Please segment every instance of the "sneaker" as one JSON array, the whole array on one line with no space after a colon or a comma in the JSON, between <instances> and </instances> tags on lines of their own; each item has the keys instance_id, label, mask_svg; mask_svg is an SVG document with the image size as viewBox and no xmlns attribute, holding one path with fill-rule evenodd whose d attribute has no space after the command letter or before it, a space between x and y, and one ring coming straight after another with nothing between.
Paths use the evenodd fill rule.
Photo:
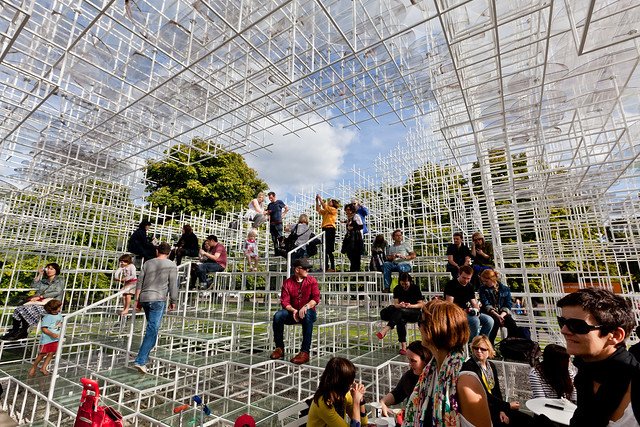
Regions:
<instances>
[{"instance_id":1,"label":"sneaker","mask_svg":"<svg viewBox=\"0 0 640 427\"><path fill-rule=\"evenodd\" d=\"M147 370L145 365L142 365L135 363L134 366L140 373L145 374L147 373Z\"/></svg>"}]
</instances>

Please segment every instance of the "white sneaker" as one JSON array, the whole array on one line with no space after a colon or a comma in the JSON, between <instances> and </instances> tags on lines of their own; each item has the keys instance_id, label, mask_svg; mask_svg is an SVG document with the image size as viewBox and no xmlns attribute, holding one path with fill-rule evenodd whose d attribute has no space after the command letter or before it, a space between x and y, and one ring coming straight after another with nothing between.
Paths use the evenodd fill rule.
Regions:
<instances>
[{"instance_id":1,"label":"white sneaker","mask_svg":"<svg viewBox=\"0 0 640 427\"><path fill-rule=\"evenodd\" d=\"M136 368L140 373L145 374L147 373L147 370L145 365L140 365L136 363L135 365L134 363L134 368Z\"/></svg>"}]
</instances>

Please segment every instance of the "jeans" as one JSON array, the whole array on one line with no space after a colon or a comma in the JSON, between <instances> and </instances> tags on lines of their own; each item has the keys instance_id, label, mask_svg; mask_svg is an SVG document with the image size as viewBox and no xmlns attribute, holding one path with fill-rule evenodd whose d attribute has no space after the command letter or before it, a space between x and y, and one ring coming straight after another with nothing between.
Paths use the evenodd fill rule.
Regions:
<instances>
[{"instance_id":1,"label":"jeans","mask_svg":"<svg viewBox=\"0 0 640 427\"><path fill-rule=\"evenodd\" d=\"M481 313L477 316L467 314L467 317L470 329L470 334L469 343L475 337L479 334L489 336L494 324L494 320L488 314Z\"/></svg>"},{"instance_id":2,"label":"jeans","mask_svg":"<svg viewBox=\"0 0 640 427\"><path fill-rule=\"evenodd\" d=\"M387 325L392 329L397 326L398 341L401 343L406 343L407 341L406 323L416 323L420 318L422 311L418 309L397 308L394 306L388 306L381 311L380 315L382 320L388 321Z\"/></svg>"},{"instance_id":3,"label":"jeans","mask_svg":"<svg viewBox=\"0 0 640 427\"><path fill-rule=\"evenodd\" d=\"M137 356L135 360L135 364L142 365L146 365L150 351L152 350L156 343L159 330L166 306L166 301L160 301L141 302L147 322L144 338L143 339Z\"/></svg>"},{"instance_id":4,"label":"jeans","mask_svg":"<svg viewBox=\"0 0 640 427\"><path fill-rule=\"evenodd\" d=\"M274 314L273 321L273 329L275 345L276 347L284 349L284 325L292 325L296 324L293 317L293 313L283 309L281 309ZM306 310L305 317L301 320L303 338L302 342L301 351L309 353L311 345L313 330L313 325L317 318L317 312L313 309Z\"/></svg>"},{"instance_id":5,"label":"jeans","mask_svg":"<svg viewBox=\"0 0 640 427\"><path fill-rule=\"evenodd\" d=\"M384 289L389 290L391 286L391 272L410 272L412 268L410 263L395 263L387 261L383 263L384 285Z\"/></svg>"},{"instance_id":6,"label":"jeans","mask_svg":"<svg viewBox=\"0 0 640 427\"><path fill-rule=\"evenodd\" d=\"M270 233L272 240L274 250L275 252L275 248L279 247L281 241L284 235L284 231L282 222L278 223L270 223Z\"/></svg>"},{"instance_id":7,"label":"jeans","mask_svg":"<svg viewBox=\"0 0 640 427\"><path fill-rule=\"evenodd\" d=\"M198 266L198 274L201 284L206 283L208 288L209 284L207 274L210 272L221 272L225 270L221 265L216 262L204 262Z\"/></svg>"}]
</instances>

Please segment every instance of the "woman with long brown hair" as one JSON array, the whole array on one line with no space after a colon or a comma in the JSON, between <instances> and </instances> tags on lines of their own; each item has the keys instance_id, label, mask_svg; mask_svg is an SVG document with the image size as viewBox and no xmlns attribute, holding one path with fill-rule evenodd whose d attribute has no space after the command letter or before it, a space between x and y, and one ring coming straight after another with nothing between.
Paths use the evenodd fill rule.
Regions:
<instances>
[{"instance_id":1,"label":"woman with long brown hair","mask_svg":"<svg viewBox=\"0 0 640 427\"><path fill-rule=\"evenodd\" d=\"M352 362L344 358L335 357L329 360L321 377L319 386L314 396L309 412L307 427L359 427L368 424L364 399L365 387L360 383L355 382L356 369ZM350 420L350 425L345 421L345 417L348 413Z\"/></svg>"},{"instance_id":2,"label":"woman with long brown hair","mask_svg":"<svg viewBox=\"0 0 640 427\"><path fill-rule=\"evenodd\" d=\"M570 363L570 356L565 347L555 344L549 344L544 348L542 361L537 363L530 371L529 378L531 389L533 393L533 398L545 397L548 398L565 398L575 403L577 399L576 391L573 382L574 372L569 369Z\"/></svg>"}]
</instances>

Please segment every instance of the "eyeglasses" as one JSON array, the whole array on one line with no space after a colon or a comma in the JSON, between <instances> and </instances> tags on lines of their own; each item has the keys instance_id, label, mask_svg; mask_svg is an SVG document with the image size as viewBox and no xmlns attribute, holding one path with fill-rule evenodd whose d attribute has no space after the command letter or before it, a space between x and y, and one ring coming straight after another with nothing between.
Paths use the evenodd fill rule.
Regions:
<instances>
[{"instance_id":1,"label":"eyeglasses","mask_svg":"<svg viewBox=\"0 0 640 427\"><path fill-rule=\"evenodd\" d=\"M474 351L480 351L484 353L484 352L488 352L489 351L488 348L479 347L475 346L473 346L472 349Z\"/></svg>"},{"instance_id":2,"label":"eyeglasses","mask_svg":"<svg viewBox=\"0 0 640 427\"><path fill-rule=\"evenodd\" d=\"M297 268L303 269L303 270L307 271L311 268L310 267L298 266Z\"/></svg>"},{"instance_id":3,"label":"eyeglasses","mask_svg":"<svg viewBox=\"0 0 640 427\"><path fill-rule=\"evenodd\" d=\"M602 329L602 325L592 325L588 324L585 320L573 318L566 318L558 315L557 319L561 330L565 325L568 330L572 333L581 335L586 334L594 330Z\"/></svg>"},{"instance_id":4,"label":"eyeglasses","mask_svg":"<svg viewBox=\"0 0 640 427\"><path fill-rule=\"evenodd\" d=\"M484 239L482 238L474 238L471 240L475 241L479 241Z\"/></svg>"}]
</instances>

